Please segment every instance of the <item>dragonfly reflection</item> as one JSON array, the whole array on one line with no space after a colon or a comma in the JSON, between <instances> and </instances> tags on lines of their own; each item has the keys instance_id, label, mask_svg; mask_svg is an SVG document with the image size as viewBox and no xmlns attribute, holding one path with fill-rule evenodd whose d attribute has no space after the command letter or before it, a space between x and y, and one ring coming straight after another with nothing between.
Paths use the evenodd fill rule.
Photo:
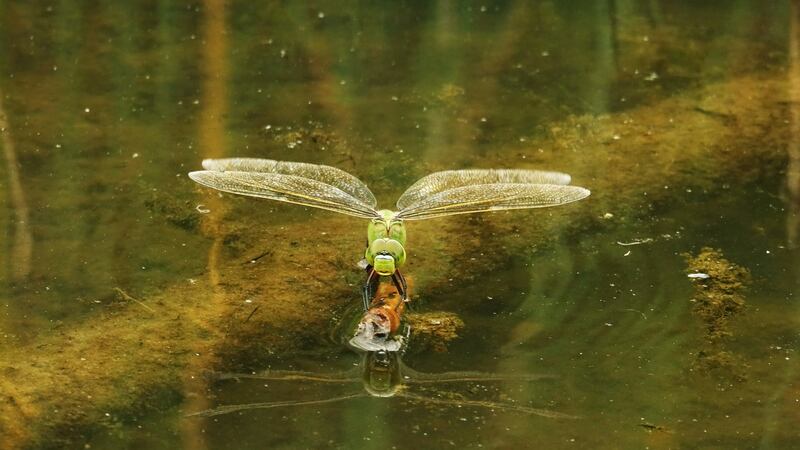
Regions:
<instances>
[{"instance_id":1,"label":"dragonfly reflection","mask_svg":"<svg viewBox=\"0 0 800 450\"><path fill-rule=\"evenodd\" d=\"M317 405L367 397L396 397L433 405L478 407L502 411L525 413L556 419L573 419L577 417L565 413L507 402L453 398L452 396L434 395L414 392L415 385L468 382L532 381L550 377L546 375L511 375L469 371L448 372L431 374L416 371L403 364L399 352L380 350L364 353L360 367L348 372L339 374L320 374L311 372L271 370L252 374L238 373L217 374L215 378L219 380L232 380L251 379L281 381L294 381L343 384L348 383L362 383L363 391L316 400L295 400L226 405L190 414L189 417L211 417L241 411L297 406Z\"/></svg>"},{"instance_id":2,"label":"dragonfly reflection","mask_svg":"<svg viewBox=\"0 0 800 450\"><path fill-rule=\"evenodd\" d=\"M394 290L379 289L369 310L343 324L346 331L340 335L346 345L362 355L359 366L343 373L325 374L303 371L268 370L251 373L216 373L212 375L214 380L222 382L227 380L240 381L248 379L328 384L361 384L364 390L344 395L312 400L292 400L226 405L190 414L189 417L211 417L240 411L326 404L367 397L394 397L431 405L484 408L501 411L524 413L559 419L576 418L574 416L550 410L508 402L464 398L459 392L435 391L426 390L426 386L460 383L528 382L554 377L537 374L502 374L472 371L461 371L437 373L423 373L406 366L402 360L410 332L408 325L400 322L406 303Z\"/></svg>"}]
</instances>

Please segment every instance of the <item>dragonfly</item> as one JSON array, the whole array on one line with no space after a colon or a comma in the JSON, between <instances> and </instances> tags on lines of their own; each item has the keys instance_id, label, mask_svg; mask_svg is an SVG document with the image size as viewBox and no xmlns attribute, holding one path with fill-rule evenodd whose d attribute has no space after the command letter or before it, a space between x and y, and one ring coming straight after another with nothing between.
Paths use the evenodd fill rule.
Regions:
<instances>
[{"instance_id":1,"label":"dragonfly","mask_svg":"<svg viewBox=\"0 0 800 450\"><path fill-rule=\"evenodd\" d=\"M428 175L413 183L396 201L396 210L379 209L374 195L364 183L346 171L326 165L255 158L205 159L201 164L205 170L189 172L189 177L199 184L224 192L279 201L327 210L368 220L365 258L367 278L362 290L363 308L367 311L372 295L371 290L375 280L381 277L390 277L404 301L407 301L407 284L400 270L406 261L406 221L422 220L453 215L507 210L550 207L578 201L590 195L589 189L569 184L572 178L566 173L548 171L519 169L473 169L440 171Z\"/></svg>"}]
</instances>

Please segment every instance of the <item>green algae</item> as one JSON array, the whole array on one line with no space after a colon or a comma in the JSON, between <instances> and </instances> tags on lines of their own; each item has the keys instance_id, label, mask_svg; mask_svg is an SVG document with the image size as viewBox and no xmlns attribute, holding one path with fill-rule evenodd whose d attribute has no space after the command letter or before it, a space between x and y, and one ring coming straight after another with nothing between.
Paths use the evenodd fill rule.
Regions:
<instances>
[{"instance_id":1,"label":"green algae","mask_svg":"<svg viewBox=\"0 0 800 450\"><path fill-rule=\"evenodd\" d=\"M745 307L746 303L744 294L752 281L751 273L745 268L737 265L724 258L720 250L704 247L696 255L686 254L687 274L699 275L693 279L694 289L692 312L703 325L703 342L696 354L693 369L702 373L726 376L738 381L746 381L747 364L737 355L728 349L727 343L735 335L732 323Z\"/></svg>"},{"instance_id":2,"label":"green algae","mask_svg":"<svg viewBox=\"0 0 800 450\"><path fill-rule=\"evenodd\" d=\"M405 319L411 328L411 338L409 345L413 352L420 352L430 350L441 353L446 352L450 342L458 338L458 333L460 329L464 327L464 321L453 312L432 312L416 313L410 312L405 315Z\"/></svg>"}]
</instances>

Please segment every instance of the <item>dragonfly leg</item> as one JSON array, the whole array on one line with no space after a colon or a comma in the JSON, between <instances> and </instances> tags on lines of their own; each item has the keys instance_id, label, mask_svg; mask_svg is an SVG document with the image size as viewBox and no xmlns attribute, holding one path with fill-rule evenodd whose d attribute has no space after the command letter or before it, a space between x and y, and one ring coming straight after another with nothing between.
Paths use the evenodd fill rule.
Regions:
<instances>
[{"instance_id":1,"label":"dragonfly leg","mask_svg":"<svg viewBox=\"0 0 800 450\"><path fill-rule=\"evenodd\" d=\"M408 290L407 282L399 270L395 270L395 271L392 275L392 280L394 284L397 289L399 294L404 302L407 302L408 300L407 294Z\"/></svg>"},{"instance_id":2,"label":"dragonfly leg","mask_svg":"<svg viewBox=\"0 0 800 450\"><path fill-rule=\"evenodd\" d=\"M365 311L369 310L374 290L373 285L378 281L379 277L376 271L369 265L366 270L367 270L367 278L362 290L362 296L364 312Z\"/></svg>"}]
</instances>

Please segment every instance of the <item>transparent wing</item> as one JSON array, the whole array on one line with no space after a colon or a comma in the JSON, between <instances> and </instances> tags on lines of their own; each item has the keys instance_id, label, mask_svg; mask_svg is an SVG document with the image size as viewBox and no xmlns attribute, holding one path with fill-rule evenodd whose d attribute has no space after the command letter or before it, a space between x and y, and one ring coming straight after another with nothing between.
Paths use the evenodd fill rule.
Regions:
<instances>
[{"instance_id":1,"label":"transparent wing","mask_svg":"<svg viewBox=\"0 0 800 450\"><path fill-rule=\"evenodd\" d=\"M422 178L409 187L397 202L398 211L409 207L422 200L444 191L460 187L474 185L501 184L547 184L566 185L570 183L570 176L564 173L544 171L517 169L472 169L468 170L455 170L436 172Z\"/></svg>"},{"instance_id":2,"label":"transparent wing","mask_svg":"<svg viewBox=\"0 0 800 450\"><path fill-rule=\"evenodd\" d=\"M207 159L202 162L203 168L210 171L225 172L229 171L271 173L292 175L317 181L334 187L351 196L368 207L375 208L377 204L376 199L367 186L356 177L340 169L329 166L295 162L278 161L266 159L252 158L229 158L225 159Z\"/></svg>"},{"instance_id":3,"label":"transparent wing","mask_svg":"<svg viewBox=\"0 0 800 450\"><path fill-rule=\"evenodd\" d=\"M404 220L418 220L436 217L479 212L515 209L536 208L554 206L568 203L582 199L590 195L590 191L584 188L576 186L549 184L503 183L493 183L458 187L440 192L406 207L397 213L395 217Z\"/></svg>"},{"instance_id":4,"label":"transparent wing","mask_svg":"<svg viewBox=\"0 0 800 450\"><path fill-rule=\"evenodd\" d=\"M316 180L299 176L279 173L259 172L227 171L204 170L188 173L191 179L201 184L221 191L248 196L264 198L324 209L362 218L375 218L380 216L374 207L366 204L352 195L331 184Z\"/></svg>"}]
</instances>

